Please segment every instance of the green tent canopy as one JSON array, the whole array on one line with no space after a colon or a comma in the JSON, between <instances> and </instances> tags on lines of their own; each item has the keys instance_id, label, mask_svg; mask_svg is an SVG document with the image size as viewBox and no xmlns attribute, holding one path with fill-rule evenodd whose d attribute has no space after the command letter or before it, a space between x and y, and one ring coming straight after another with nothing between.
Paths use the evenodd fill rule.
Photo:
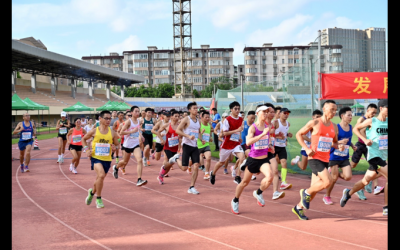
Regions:
<instances>
[{"instance_id":1,"label":"green tent canopy","mask_svg":"<svg viewBox=\"0 0 400 250\"><path fill-rule=\"evenodd\" d=\"M49 110L49 107L44 105L42 105L33 101L27 97L23 100L26 102L30 105L35 107L35 110Z\"/></svg>"},{"instance_id":2,"label":"green tent canopy","mask_svg":"<svg viewBox=\"0 0 400 250\"><path fill-rule=\"evenodd\" d=\"M113 105L114 106L113 102L109 101L102 106L98 108L96 108L96 111L111 110L112 110Z\"/></svg>"},{"instance_id":3,"label":"green tent canopy","mask_svg":"<svg viewBox=\"0 0 400 250\"><path fill-rule=\"evenodd\" d=\"M94 109L87 106L83 104L78 101L77 103L67 108L65 108L62 110L68 112L79 111L77 112L82 111L94 111Z\"/></svg>"},{"instance_id":4,"label":"green tent canopy","mask_svg":"<svg viewBox=\"0 0 400 250\"><path fill-rule=\"evenodd\" d=\"M23 100L16 94L15 93L12 97L12 110L34 110L36 109L35 106L28 103L24 100Z\"/></svg>"},{"instance_id":5,"label":"green tent canopy","mask_svg":"<svg viewBox=\"0 0 400 250\"><path fill-rule=\"evenodd\" d=\"M364 108L364 106L358 103L352 106L350 107L353 108Z\"/></svg>"},{"instance_id":6,"label":"green tent canopy","mask_svg":"<svg viewBox=\"0 0 400 250\"><path fill-rule=\"evenodd\" d=\"M121 111L126 111L124 110L131 108L129 107L128 107L124 104L126 103L115 103L117 104L113 106L112 109L112 110Z\"/></svg>"}]
</instances>

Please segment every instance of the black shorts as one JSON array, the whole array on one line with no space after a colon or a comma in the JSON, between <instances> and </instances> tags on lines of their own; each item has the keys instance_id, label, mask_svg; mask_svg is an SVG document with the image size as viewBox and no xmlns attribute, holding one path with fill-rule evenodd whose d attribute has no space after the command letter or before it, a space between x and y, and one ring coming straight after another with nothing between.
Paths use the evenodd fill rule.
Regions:
<instances>
[{"instance_id":1,"label":"black shorts","mask_svg":"<svg viewBox=\"0 0 400 250\"><path fill-rule=\"evenodd\" d=\"M57 138L60 137L61 137L63 141L67 140L66 135L68 134L62 134L64 135L58 134Z\"/></svg>"},{"instance_id":2,"label":"black shorts","mask_svg":"<svg viewBox=\"0 0 400 250\"><path fill-rule=\"evenodd\" d=\"M70 144L68 149L70 150L81 151L82 151L82 146L80 145L74 145Z\"/></svg>"},{"instance_id":3,"label":"black shorts","mask_svg":"<svg viewBox=\"0 0 400 250\"><path fill-rule=\"evenodd\" d=\"M142 133L142 137L143 136L145 140L143 146L144 144L144 148L147 145L149 145L151 148L153 144L153 135L151 134Z\"/></svg>"},{"instance_id":4,"label":"black shorts","mask_svg":"<svg viewBox=\"0 0 400 250\"><path fill-rule=\"evenodd\" d=\"M164 152L168 160L174 156L176 153L177 155L177 152L173 152L169 150L164 150Z\"/></svg>"},{"instance_id":5,"label":"black shorts","mask_svg":"<svg viewBox=\"0 0 400 250\"><path fill-rule=\"evenodd\" d=\"M244 153L248 148L250 151L251 147L252 146L247 146L246 144L242 144L241 146L243 150Z\"/></svg>"},{"instance_id":6,"label":"black shorts","mask_svg":"<svg viewBox=\"0 0 400 250\"><path fill-rule=\"evenodd\" d=\"M285 159L287 159L287 154L286 147L279 147L275 146L275 155L279 155L278 156L280 160Z\"/></svg>"},{"instance_id":7,"label":"black shorts","mask_svg":"<svg viewBox=\"0 0 400 250\"><path fill-rule=\"evenodd\" d=\"M127 153L133 153L135 149L139 147L139 145L136 145L136 146L132 148L128 148L124 147L123 150Z\"/></svg>"},{"instance_id":8,"label":"black shorts","mask_svg":"<svg viewBox=\"0 0 400 250\"><path fill-rule=\"evenodd\" d=\"M271 152L268 152L268 158L270 159L275 158L276 154Z\"/></svg>"},{"instance_id":9,"label":"black shorts","mask_svg":"<svg viewBox=\"0 0 400 250\"><path fill-rule=\"evenodd\" d=\"M103 161L92 157L90 158L91 160L91 170L94 170L94 164L99 163L101 163L106 174L107 174L111 166L111 161Z\"/></svg>"},{"instance_id":10,"label":"black shorts","mask_svg":"<svg viewBox=\"0 0 400 250\"><path fill-rule=\"evenodd\" d=\"M373 158L368 161L369 165L369 166L368 170L375 171L378 175L378 171L377 170L382 167L385 167L387 165L386 161L385 161L379 157L374 157L376 158Z\"/></svg>"},{"instance_id":11,"label":"black shorts","mask_svg":"<svg viewBox=\"0 0 400 250\"><path fill-rule=\"evenodd\" d=\"M310 159L309 158L308 163L313 173L317 176L318 176L318 172L322 172L323 170L328 168L329 166L329 162L324 162L320 160L316 159Z\"/></svg>"},{"instance_id":12,"label":"black shorts","mask_svg":"<svg viewBox=\"0 0 400 250\"><path fill-rule=\"evenodd\" d=\"M357 150L353 152L352 159L351 157L352 162L357 163L359 162L363 154L366 160L367 158L368 150L366 145L365 144L358 141L355 145L357 148Z\"/></svg>"},{"instance_id":13,"label":"black shorts","mask_svg":"<svg viewBox=\"0 0 400 250\"><path fill-rule=\"evenodd\" d=\"M164 146L164 145L159 144L161 143L156 143L155 150L157 152L161 152L163 150Z\"/></svg>"},{"instance_id":14,"label":"black shorts","mask_svg":"<svg viewBox=\"0 0 400 250\"><path fill-rule=\"evenodd\" d=\"M344 160L340 161L334 160L330 160L329 163L329 167L333 166L338 165L339 168L346 167L346 166L350 166L350 164L349 159Z\"/></svg>"},{"instance_id":15,"label":"black shorts","mask_svg":"<svg viewBox=\"0 0 400 250\"><path fill-rule=\"evenodd\" d=\"M269 158L267 157L263 159L255 159L251 157L248 157L245 164L250 172L254 174L258 173L260 172L260 168L263 164L267 163L270 164Z\"/></svg>"},{"instance_id":16,"label":"black shorts","mask_svg":"<svg viewBox=\"0 0 400 250\"><path fill-rule=\"evenodd\" d=\"M211 151L209 146L205 146L207 147L199 148L199 154L202 154L208 151Z\"/></svg>"},{"instance_id":17,"label":"black shorts","mask_svg":"<svg viewBox=\"0 0 400 250\"><path fill-rule=\"evenodd\" d=\"M188 166L189 164L189 158L191 159L192 163L192 164L199 163L200 159L199 154L200 156L198 147L193 147L186 144L183 144L182 149L182 166Z\"/></svg>"},{"instance_id":18,"label":"black shorts","mask_svg":"<svg viewBox=\"0 0 400 250\"><path fill-rule=\"evenodd\" d=\"M121 144L121 150L124 150L125 149L122 143Z\"/></svg>"}]
</instances>

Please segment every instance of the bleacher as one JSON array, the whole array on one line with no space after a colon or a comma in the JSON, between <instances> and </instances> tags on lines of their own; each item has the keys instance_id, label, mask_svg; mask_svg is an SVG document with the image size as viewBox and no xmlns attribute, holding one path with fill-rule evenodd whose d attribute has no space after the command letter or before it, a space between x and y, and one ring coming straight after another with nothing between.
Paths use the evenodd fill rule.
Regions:
<instances>
[{"instance_id":1,"label":"bleacher","mask_svg":"<svg viewBox=\"0 0 400 250\"><path fill-rule=\"evenodd\" d=\"M172 101L164 102L166 101L161 102L153 101L146 101L148 102L142 101L128 101L126 102L132 105L135 105L141 108L144 107L154 107L159 108L157 107L172 108L177 108L181 107L186 108L189 101ZM198 106L203 106L208 107L210 106L210 102L206 102L202 101L203 102L197 102Z\"/></svg>"}]
</instances>

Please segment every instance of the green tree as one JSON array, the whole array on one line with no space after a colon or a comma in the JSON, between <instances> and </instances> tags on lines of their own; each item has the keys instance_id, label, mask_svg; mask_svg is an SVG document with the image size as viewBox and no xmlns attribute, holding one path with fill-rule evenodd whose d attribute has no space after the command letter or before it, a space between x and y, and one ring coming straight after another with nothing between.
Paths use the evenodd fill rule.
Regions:
<instances>
[{"instance_id":1,"label":"green tree","mask_svg":"<svg viewBox=\"0 0 400 250\"><path fill-rule=\"evenodd\" d=\"M83 87L83 83L84 82L80 81L77 83L77 87Z\"/></svg>"},{"instance_id":2,"label":"green tree","mask_svg":"<svg viewBox=\"0 0 400 250\"><path fill-rule=\"evenodd\" d=\"M111 91L118 95L122 94L121 93L121 89L120 86L113 86L111 89ZM79 87L79 82L78 85ZM83 82L82 85L83 87Z\"/></svg>"},{"instance_id":3,"label":"green tree","mask_svg":"<svg viewBox=\"0 0 400 250\"><path fill-rule=\"evenodd\" d=\"M194 89L193 92L193 94L195 98L199 98L200 96L200 95L196 89Z\"/></svg>"}]
</instances>

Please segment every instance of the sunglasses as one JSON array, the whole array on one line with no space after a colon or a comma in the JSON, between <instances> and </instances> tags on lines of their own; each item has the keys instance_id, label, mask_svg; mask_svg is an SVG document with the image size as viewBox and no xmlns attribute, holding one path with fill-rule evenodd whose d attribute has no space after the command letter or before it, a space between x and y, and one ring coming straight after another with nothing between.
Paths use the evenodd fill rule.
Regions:
<instances>
[{"instance_id":1,"label":"sunglasses","mask_svg":"<svg viewBox=\"0 0 400 250\"><path fill-rule=\"evenodd\" d=\"M111 120L111 118L106 117L108 118L103 118L101 119L107 120Z\"/></svg>"},{"instance_id":2,"label":"sunglasses","mask_svg":"<svg viewBox=\"0 0 400 250\"><path fill-rule=\"evenodd\" d=\"M128 117L132 117L132 115L127 115Z\"/></svg>"},{"instance_id":3,"label":"sunglasses","mask_svg":"<svg viewBox=\"0 0 400 250\"><path fill-rule=\"evenodd\" d=\"M282 114L286 115L289 115L289 112L285 112Z\"/></svg>"},{"instance_id":4,"label":"sunglasses","mask_svg":"<svg viewBox=\"0 0 400 250\"><path fill-rule=\"evenodd\" d=\"M240 110L240 108L232 108L235 110Z\"/></svg>"}]
</instances>

